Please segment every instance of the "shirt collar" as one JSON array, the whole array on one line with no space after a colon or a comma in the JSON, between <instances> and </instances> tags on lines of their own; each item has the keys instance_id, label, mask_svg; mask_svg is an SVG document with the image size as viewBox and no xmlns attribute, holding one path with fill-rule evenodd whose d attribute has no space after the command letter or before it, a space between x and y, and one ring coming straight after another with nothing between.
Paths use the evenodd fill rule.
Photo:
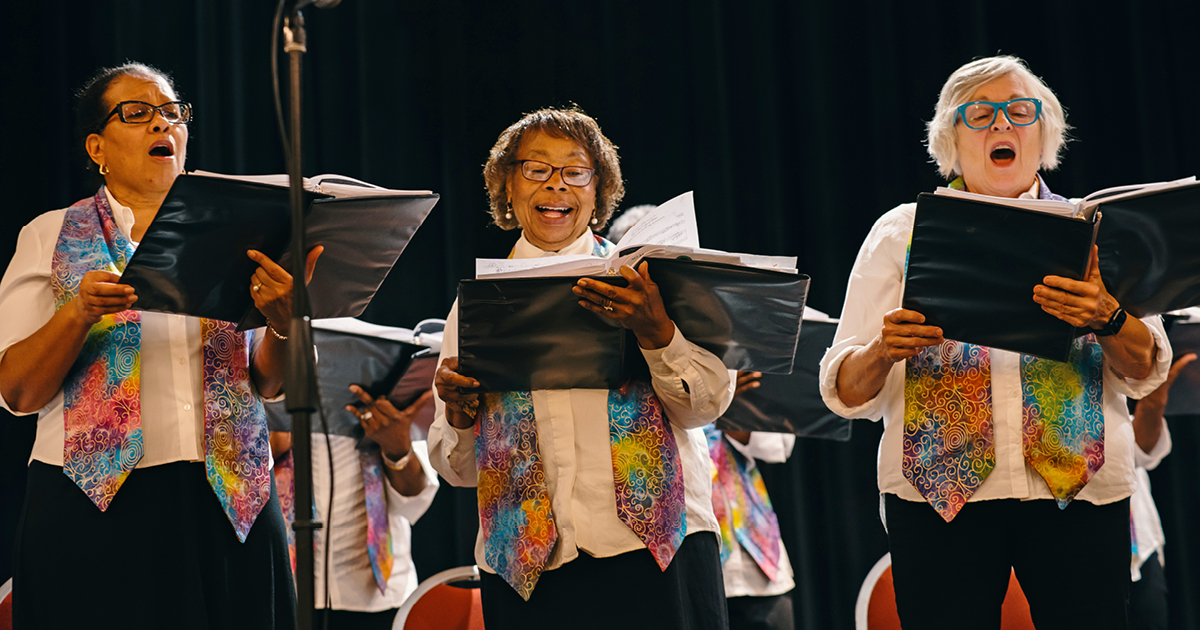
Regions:
<instances>
[{"instance_id":1,"label":"shirt collar","mask_svg":"<svg viewBox=\"0 0 1200 630\"><path fill-rule=\"evenodd\" d=\"M135 221L134 215L131 209L119 203L114 197L106 185L104 190L115 221L118 228L125 237L129 239L131 243L134 242L131 237L131 231Z\"/></svg>"},{"instance_id":2,"label":"shirt collar","mask_svg":"<svg viewBox=\"0 0 1200 630\"><path fill-rule=\"evenodd\" d=\"M527 240L524 231L514 247L512 258L521 259L568 255L592 255L595 239L591 230L587 229L576 239L558 251L548 252L537 247Z\"/></svg>"},{"instance_id":3,"label":"shirt collar","mask_svg":"<svg viewBox=\"0 0 1200 630\"><path fill-rule=\"evenodd\" d=\"M1035 179L1030 189L1020 194L1017 198L1024 199L1039 199L1039 195L1040 177L1035 176Z\"/></svg>"}]
</instances>

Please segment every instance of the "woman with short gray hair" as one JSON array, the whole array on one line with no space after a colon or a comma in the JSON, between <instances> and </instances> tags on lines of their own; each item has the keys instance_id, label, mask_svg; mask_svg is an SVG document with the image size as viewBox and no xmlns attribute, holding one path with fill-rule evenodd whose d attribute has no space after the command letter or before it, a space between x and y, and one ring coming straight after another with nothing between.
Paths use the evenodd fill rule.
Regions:
<instances>
[{"instance_id":1,"label":"woman with short gray hair","mask_svg":"<svg viewBox=\"0 0 1200 630\"><path fill-rule=\"evenodd\" d=\"M910 202L885 213L876 223L855 260L837 333L821 364L821 393L828 407L842 416L884 420L884 431L878 455L878 481L884 507L898 611L904 628L1000 628L1000 608L1015 570L1037 628L1126 628L1130 553L1130 496L1135 488L1132 427L1125 400L1147 395L1165 380L1172 356L1159 317L1129 318L1105 288L1095 258L1085 280L1048 276L1030 292L1043 311L1089 333L1076 339L1067 364L944 339L942 330L900 305L916 206ZM947 79L928 129L928 147L949 187L998 197L1063 199L1051 193L1037 171L1056 167L1068 127L1059 100L1018 58L993 56L963 65Z\"/></svg>"}]
</instances>

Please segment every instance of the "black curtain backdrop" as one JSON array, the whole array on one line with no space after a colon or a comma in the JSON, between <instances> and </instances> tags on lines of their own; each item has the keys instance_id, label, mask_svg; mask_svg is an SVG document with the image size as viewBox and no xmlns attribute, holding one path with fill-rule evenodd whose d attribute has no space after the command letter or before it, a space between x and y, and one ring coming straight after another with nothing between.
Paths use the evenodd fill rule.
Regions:
<instances>
[{"instance_id":1,"label":"black curtain backdrop","mask_svg":"<svg viewBox=\"0 0 1200 630\"><path fill-rule=\"evenodd\" d=\"M702 243L712 248L799 257L800 269L813 277L810 305L837 315L857 248L878 215L942 183L922 146L923 131L946 75L971 58L999 53L1020 55L1059 94L1074 130L1061 169L1046 176L1052 190L1073 197L1114 185L1199 174L1196 67L1200 67L1196 3L1143 0L1080 3L738 2L724 0L592 3L347 0L334 10L307 10L310 52L305 68L305 174L342 173L393 188L434 189L442 198L364 317L377 323L404 326L448 312L458 279L472 275L474 257L505 256L517 236L489 225L480 169L497 134L526 111L574 101L595 117L620 149L628 191L625 206L659 202L694 189ZM96 191L82 168L82 148L73 136L72 92L98 67L135 59L167 70L196 109L189 147L190 168L239 174L284 172L269 77L271 0L8 2L1 13L6 35L0 41L0 186L9 196L0 221L0 261L10 259L20 227L46 210L61 208ZM797 572L797 628L853 628L853 606L863 575L886 550L874 478L879 425L860 421L849 444L801 440L789 464L763 466ZM1200 627L1200 548L1196 540L1195 462L1200 454L1197 418L1172 421L1176 452L1152 475L1168 541L1166 560L1175 628ZM473 491L443 488L429 513L415 527L415 556L421 575L470 562L476 524ZM0 418L1 528L0 580L10 572L9 547L34 420Z\"/></svg>"}]
</instances>

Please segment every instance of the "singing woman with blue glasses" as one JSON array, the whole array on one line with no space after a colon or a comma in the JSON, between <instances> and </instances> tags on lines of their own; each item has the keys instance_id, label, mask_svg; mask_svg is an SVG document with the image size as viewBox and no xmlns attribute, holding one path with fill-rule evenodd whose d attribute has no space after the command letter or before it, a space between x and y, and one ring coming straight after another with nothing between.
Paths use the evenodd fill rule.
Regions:
<instances>
[{"instance_id":1,"label":"singing woman with blue glasses","mask_svg":"<svg viewBox=\"0 0 1200 630\"><path fill-rule=\"evenodd\" d=\"M949 340L920 313L900 307L916 204L904 204L882 215L864 242L853 268L837 334L821 365L821 392L827 405L842 416L883 419L885 426L878 457L878 482L888 531L897 607L904 628L1000 628L1000 608L1014 570L1028 599L1037 628L1126 628L1130 553L1130 495L1135 491L1133 431L1125 401L1151 393L1166 377L1172 357L1159 317L1129 318L1105 288L1094 260L1085 281L1047 275L1029 294L1046 313L1091 333L1077 338L1069 362L1057 362ZM976 60L957 69L944 84L928 132L928 149L952 188L999 197L1056 199L1037 172L1057 167L1067 127L1058 97L1017 58L1002 56Z\"/></svg>"}]
</instances>

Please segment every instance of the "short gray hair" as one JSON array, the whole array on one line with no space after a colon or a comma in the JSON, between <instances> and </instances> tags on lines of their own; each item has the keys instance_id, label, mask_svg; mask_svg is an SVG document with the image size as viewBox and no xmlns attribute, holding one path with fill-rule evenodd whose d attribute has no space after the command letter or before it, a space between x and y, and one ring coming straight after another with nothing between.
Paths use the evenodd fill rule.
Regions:
<instances>
[{"instance_id":1,"label":"short gray hair","mask_svg":"<svg viewBox=\"0 0 1200 630\"><path fill-rule=\"evenodd\" d=\"M1065 119L1065 112L1055 94L1036 76L1031 72L1023 60L1012 56L994 56L975 60L960 67L950 75L941 90L933 118L927 125L927 150L937 164L939 172L949 180L962 172L959 160L956 129L957 107L970 101L973 94L981 85L1012 74L1022 82L1029 95L1042 101L1040 121L1042 140L1040 163L1041 169L1052 170L1058 166L1061 152L1067 140L1067 132L1070 128Z\"/></svg>"}]
</instances>

